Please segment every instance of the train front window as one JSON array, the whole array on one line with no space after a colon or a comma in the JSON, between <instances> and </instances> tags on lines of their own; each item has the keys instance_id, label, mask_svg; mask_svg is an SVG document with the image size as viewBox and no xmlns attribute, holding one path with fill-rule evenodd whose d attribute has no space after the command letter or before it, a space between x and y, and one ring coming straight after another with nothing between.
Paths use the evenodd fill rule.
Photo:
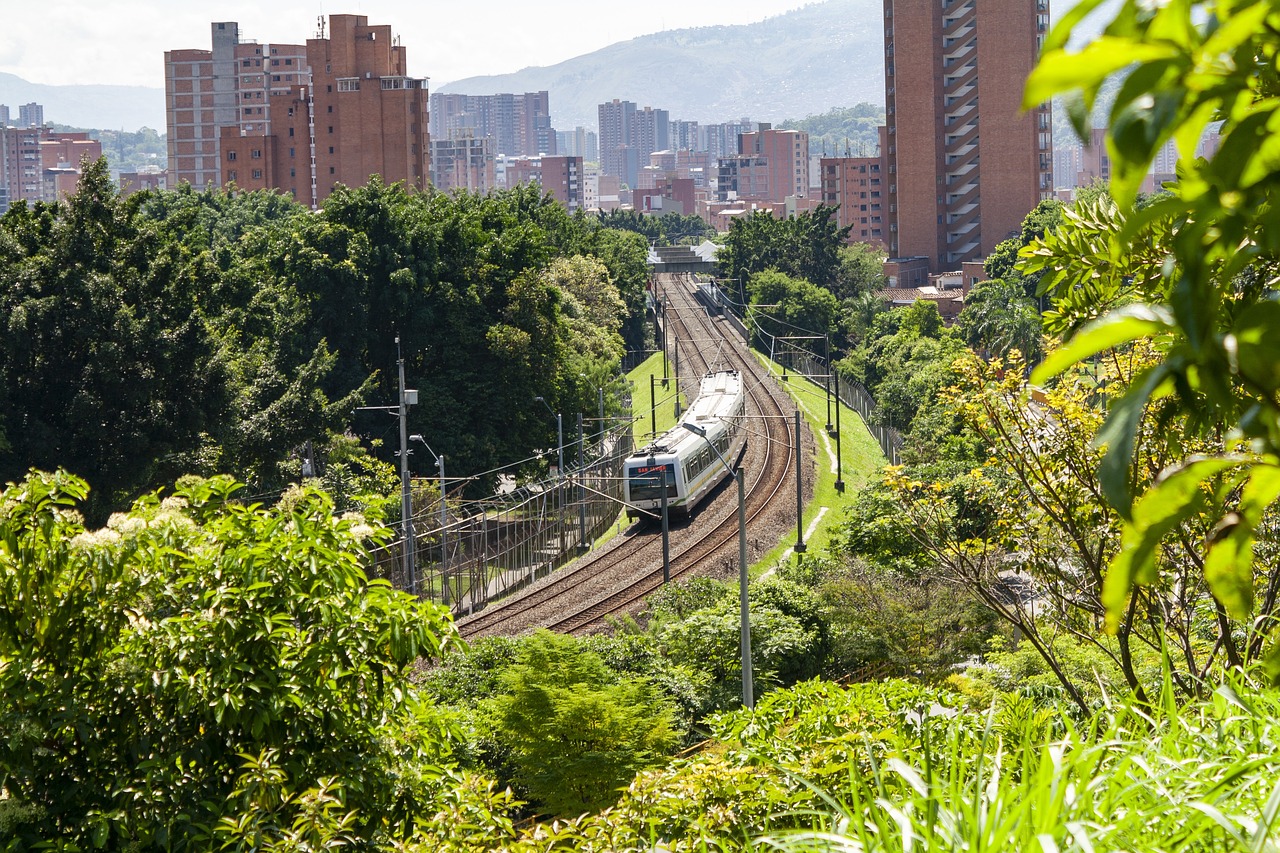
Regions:
<instances>
[{"instance_id":1,"label":"train front window","mask_svg":"<svg viewBox=\"0 0 1280 853\"><path fill-rule=\"evenodd\" d=\"M674 498L678 496L676 485L674 463L648 465L632 465L628 470L630 497L633 502L661 499L663 482L665 478L668 498Z\"/></svg>"}]
</instances>

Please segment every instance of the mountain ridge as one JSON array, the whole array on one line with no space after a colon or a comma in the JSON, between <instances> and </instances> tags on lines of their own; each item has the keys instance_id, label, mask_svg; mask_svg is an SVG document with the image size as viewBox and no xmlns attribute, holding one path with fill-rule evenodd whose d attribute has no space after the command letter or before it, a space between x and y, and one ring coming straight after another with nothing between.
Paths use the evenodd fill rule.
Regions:
<instances>
[{"instance_id":1,"label":"mountain ridge","mask_svg":"<svg viewBox=\"0 0 1280 853\"><path fill-rule=\"evenodd\" d=\"M668 110L672 117L707 122L734 120L745 116L766 121L794 119L862 102L882 103L884 87L882 52L882 0L827 0L748 24L710 26L672 30L640 36L549 66L533 66L508 74L477 76L447 83L436 91L486 95L497 92L551 91L551 121L560 130L596 126L598 104L617 98Z\"/></svg>"},{"instance_id":2,"label":"mountain ridge","mask_svg":"<svg viewBox=\"0 0 1280 853\"><path fill-rule=\"evenodd\" d=\"M33 102L43 105L46 122L86 128L121 129L132 131L147 127L163 132L166 127L164 89L160 88L105 84L86 84L58 85L34 83L11 73L0 72L0 103L8 105L16 122L18 105Z\"/></svg>"}]
</instances>

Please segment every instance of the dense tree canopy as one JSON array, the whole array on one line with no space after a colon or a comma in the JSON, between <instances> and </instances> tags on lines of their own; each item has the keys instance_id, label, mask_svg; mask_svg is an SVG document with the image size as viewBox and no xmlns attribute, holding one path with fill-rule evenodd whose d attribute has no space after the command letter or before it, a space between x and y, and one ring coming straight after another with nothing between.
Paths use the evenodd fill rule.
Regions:
<instances>
[{"instance_id":1,"label":"dense tree canopy","mask_svg":"<svg viewBox=\"0 0 1280 853\"><path fill-rule=\"evenodd\" d=\"M184 474L231 473L266 493L298 478L297 447L333 448L333 436L353 426L375 440L390 433L386 416L351 417L359 401L380 405L396 402L396 357L403 352L409 385L420 390L421 405L411 412L410 431L429 434L433 447L456 461L460 472L485 471L522 458L554 439L553 428L528 404L542 395L561 411L596 411L595 388L581 378L612 375L625 347L640 348L646 275L644 240L574 216L530 187L489 195L416 195L375 180L361 189L339 188L316 215L272 193L167 192L118 197L101 162L86 169L79 192L62 205L17 206L0 221L0 315L0 480L20 478L29 467L66 467L95 483L86 511L98 521L139 494Z\"/></svg>"}]
</instances>

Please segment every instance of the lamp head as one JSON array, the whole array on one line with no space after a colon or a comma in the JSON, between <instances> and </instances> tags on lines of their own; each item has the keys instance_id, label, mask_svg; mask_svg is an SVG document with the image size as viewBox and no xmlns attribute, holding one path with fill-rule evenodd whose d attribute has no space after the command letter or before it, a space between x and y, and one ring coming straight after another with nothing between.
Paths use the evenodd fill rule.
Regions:
<instances>
[{"instance_id":1,"label":"lamp head","mask_svg":"<svg viewBox=\"0 0 1280 853\"><path fill-rule=\"evenodd\" d=\"M706 438L706 429L690 422L682 422L681 426L685 429L703 438Z\"/></svg>"}]
</instances>

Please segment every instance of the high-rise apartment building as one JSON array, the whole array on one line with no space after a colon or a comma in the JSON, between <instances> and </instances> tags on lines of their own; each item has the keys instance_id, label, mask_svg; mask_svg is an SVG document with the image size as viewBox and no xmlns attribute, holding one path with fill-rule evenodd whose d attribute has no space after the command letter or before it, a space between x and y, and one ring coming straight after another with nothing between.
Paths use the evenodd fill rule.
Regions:
<instances>
[{"instance_id":1,"label":"high-rise apartment building","mask_svg":"<svg viewBox=\"0 0 1280 853\"><path fill-rule=\"evenodd\" d=\"M271 97L288 93L293 86L308 86L311 81L305 46L288 44L260 45L254 40L242 39L237 22L215 22L211 24L212 50L189 49L165 51L166 118L169 173L172 186L185 181L198 189L222 183L221 127L235 127L245 135L269 136L271 129Z\"/></svg>"},{"instance_id":2,"label":"high-rise apartment building","mask_svg":"<svg viewBox=\"0 0 1280 853\"><path fill-rule=\"evenodd\" d=\"M213 51L169 51L166 57L171 182L234 184L243 189L276 188L313 207L320 205L337 183L359 187L378 174L388 183L402 181L412 188L424 188L429 180L428 93L425 80L407 76L407 53L386 25L370 25L364 15L332 15L303 49L293 45L261 45L241 40L236 23L213 24Z\"/></svg>"},{"instance_id":3,"label":"high-rise apartment building","mask_svg":"<svg viewBox=\"0 0 1280 853\"><path fill-rule=\"evenodd\" d=\"M582 158L574 156L543 156L537 157L498 158L502 174L499 179L500 185L510 188L529 183L538 183L544 191L572 213L585 207L585 175Z\"/></svg>"},{"instance_id":4,"label":"high-rise apartment building","mask_svg":"<svg viewBox=\"0 0 1280 853\"><path fill-rule=\"evenodd\" d=\"M598 136L596 132L588 130L584 127L578 126L572 131L557 132L557 153L564 155L581 157L587 162L598 162L599 158Z\"/></svg>"},{"instance_id":5,"label":"high-rise apartment building","mask_svg":"<svg viewBox=\"0 0 1280 853\"><path fill-rule=\"evenodd\" d=\"M889 228L887 244L891 257L925 257L934 271L958 270L963 262L983 257L1018 229L1023 218L1039 201L1052 195L1052 137L1048 104L1023 114L1020 99L1049 24L1049 0L884 0Z\"/></svg>"},{"instance_id":6,"label":"high-rise apartment building","mask_svg":"<svg viewBox=\"0 0 1280 853\"><path fill-rule=\"evenodd\" d=\"M434 93L430 99L430 135L437 140L470 133L473 137L493 139L494 154L509 156L534 156L558 153L557 138L551 120L548 91L519 94L474 95Z\"/></svg>"},{"instance_id":7,"label":"high-rise apartment building","mask_svg":"<svg viewBox=\"0 0 1280 853\"><path fill-rule=\"evenodd\" d=\"M27 128L40 127L45 124L43 110L43 106L34 102L19 106L19 114L18 127Z\"/></svg>"},{"instance_id":8,"label":"high-rise apartment building","mask_svg":"<svg viewBox=\"0 0 1280 853\"><path fill-rule=\"evenodd\" d=\"M820 198L824 205L837 208L836 218L839 228L850 227L848 241L884 244L887 229L887 167L883 154L872 157L822 157L820 161ZM885 127L880 128L882 152L884 148Z\"/></svg>"},{"instance_id":9,"label":"high-rise apartment building","mask_svg":"<svg viewBox=\"0 0 1280 853\"><path fill-rule=\"evenodd\" d=\"M615 100L598 106L599 130L599 143L602 174L621 178L632 189L637 185L639 169L648 163L649 154L670 147L669 132L670 119L668 111L645 106L641 111L634 102Z\"/></svg>"},{"instance_id":10,"label":"high-rise apartment building","mask_svg":"<svg viewBox=\"0 0 1280 853\"><path fill-rule=\"evenodd\" d=\"M4 104L0 104L0 129L4 128L9 126L11 121L10 116L10 110L8 106Z\"/></svg>"}]
</instances>

